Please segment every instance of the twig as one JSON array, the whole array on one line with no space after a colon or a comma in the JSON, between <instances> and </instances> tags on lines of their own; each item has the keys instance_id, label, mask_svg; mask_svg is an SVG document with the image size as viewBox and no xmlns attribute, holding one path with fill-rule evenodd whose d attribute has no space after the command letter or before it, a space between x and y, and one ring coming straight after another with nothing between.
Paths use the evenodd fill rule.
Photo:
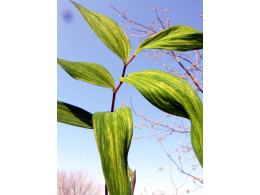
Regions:
<instances>
[{"instance_id":1,"label":"twig","mask_svg":"<svg viewBox=\"0 0 260 195\"><path fill-rule=\"evenodd\" d=\"M163 149L165 153L172 161L176 166L178 170L182 173L187 175L195 179L201 183L203 184L203 181L202 181L198 178L186 172L178 166L178 165L171 157L167 152L161 142L160 140L159 142Z\"/></svg>"},{"instance_id":2,"label":"twig","mask_svg":"<svg viewBox=\"0 0 260 195\"><path fill-rule=\"evenodd\" d=\"M184 131L177 130L171 127L170 127L167 125L162 124L147 118L144 116L136 113L133 106L132 101L131 95L130 97L130 101L131 107L134 113L134 115L135 115L144 119L145 120L157 125L164 127L171 130L171 132L184 133L189 133L191 132L187 130L186 132L186 130Z\"/></svg>"},{"instance_id":3,"label":"twig","mask_svg":"<svg viewBox=\"0 0 260 195\"><path fill-rule=\"evenodd\" d=\"M178 63L186 72L190 77L191 79L194 83L195 84L199 91L203 93L203 89L198 85L198 81L197 83L194 78L191 74L186 68L180 61L176 55L173 51L170 51Z\"/></svg>"},{"instance_id":4,"label":"twig","mask_svg":"<svg viewBox=\"0 0 260 195\"><path fill-rule=\"evenodd\" d=\"M157 18L157 19L160 23L164 30L165 29L166 29L161 19L158 15L157 10L158 9L154 8Z\"/></svg>"},{"instance_id":5,"label":"twig","mask_svg":"<svg viewBox=\"0 0 260 195\"><path fill-rule=\"evenodd\" d=\"M155 33L157 32L153 30L153 29L141 24L134 21L130 20L130 22L139 26L143 26L142 27L154 32ZM125 15L124 17L124 14L121 14L113 5L110 6L123 18L128 21L129 21L129 17L128 19Z\"/></svg>"}]
</instances>

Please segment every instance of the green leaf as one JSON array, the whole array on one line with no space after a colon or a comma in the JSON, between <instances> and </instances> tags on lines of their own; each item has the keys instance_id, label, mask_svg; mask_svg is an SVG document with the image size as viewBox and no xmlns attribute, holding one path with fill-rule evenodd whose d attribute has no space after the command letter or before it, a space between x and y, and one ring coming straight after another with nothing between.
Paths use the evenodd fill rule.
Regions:
<instances>
[{"instance_id":1,"label":"green leaf","mask_svg":"<svg viewBox=\"0 0 260 195\"><path fill-rule=\"evenodd\" d=\"M202 167L203 165L203 105L198 95L194 89L184 80L178 77L166 72L157 70L148 70L130 74L126 77L119 78L119 80L127 83L133 86L152 104L163 111L175 115L184 117L190 119L191 123L191 140L194 151Z\"/></svg>"},{"instance_id":2,"label":"green leaf","mask_svg":"<svg viewBox=\"0 0 260 195\"><path fill-rule=\"evenodd\" d=\"M60 101L57 101L57 121L60 122L71 125L79 127L81 127L89 129L93 129L92 122L92 114L80 108Z\"/></svg>"},{"instance_id":3,"label":"green leaf","mask_svg":"<svg viewBox=\"0 0 260 195\"><path fill-rule=\"evenodd\" d=\"M128 172L129 170L128 174L129 172L129 177L131 181L131 187L132 185L131 190L131 195L135 194L134 193L135 186L136 182L136 170L133 172L129 167L128 165Z\"/></svg>"},{"instance_id":4,"label":"green leaf","mask_svg":"<svg viewBox=\"0 0 260 195\"><path fill-rule=\"evenodd\" d=\"M96 141L100 155L101 159L103 172L108 189L110 195L131 195L131 189L130 174L128 168L128 163L127 158L132 136L133 130L133 123L131 111L129 108L125 107L116 110L115 112L97 112L93 114L93 123L95 134Z\"/></svg>"},{"instance_id":5,"label":"green leaf","mask_svg":"<svg viewBox=\"0 0 260 195\"><path fill-rule=\"evenodd\" d=\"M126 35L122 29L116 22L111 19L107 17L89 10L76 3L72 1L71 1L76 7L82 15L90 27L94 32L103 42L107 47L115 53L118 57L122 59L124 63L126 63L129 57L131 50L130 42L129 41Z\"/></svg>"},{"instance_id":6,"label":"green leaf","mask_svg":"<svg viewBox=\"0 0 260 195\"><path fill-rule=\"evenodd\" d=\"M128 169L129 177L131 181L132 184L134 180L134 173L130 168L128 165Z\"/></svg>"},{"instance_id":7,"label":"green leaf","mask_svg":"<svg viewBox=\"0 0 260 195\"><path fill-rule=\"evenodd\" d=\"M171 27L164 30L148 38L141 43L137 49L135 53L136 54L145 49L158 49L169 50L182 51L186 51L198 49L202 49L203 47L203 33L195 29L188 26L182 25L178 25Z\"/></svg>"},{"instance_id":8,"label":"green leaf","mask_svg":"<svg viewBox=\"0 0 260 195\"><path fill-rule=\"evenodd\" d=\"M178 77L174 76L163 71L148 71L144 71L133 73L125 77L120 77L119 80L127 83L133 86L151 103L158 108L168 113L178 116L183 117L188 119L189 117L183 106L180 101L175 101L176 95L179 95L174 93L177 89L173 90L173 89L169 87L168 83L175 82L175 86L181 85L184 81ZM161 78L165 75L165 79ZM171 80L166 81L170 78Z\"/></svg>"},{"instance_id":9,"label":"green leaf","mask_svg":"<svg viewBox=\"0 0 260 195\"><path fill-rule=\"evenodd\" d=\"M74 62L63 60L58 58L57 61L60 66L72 77L75 79L83 81L99 86L109 88L111 88L113 91L115 88L114 80L110 73L103 67L100 65L92 63L80 62Z\"/></svg>"}]
</instances>

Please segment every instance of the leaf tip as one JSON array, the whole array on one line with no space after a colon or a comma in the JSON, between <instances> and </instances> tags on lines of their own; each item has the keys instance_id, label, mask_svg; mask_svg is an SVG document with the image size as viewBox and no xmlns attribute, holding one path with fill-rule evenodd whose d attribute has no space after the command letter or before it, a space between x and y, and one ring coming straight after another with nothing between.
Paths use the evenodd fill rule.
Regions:
<instances>
[{"instance_id":1,"label":"leaf tip","mask_svg":"<svg viewBox=\"0 0 260 195\"><path fill-rule=\"evenodd\" d=\"M74 1L70 0L69 0L71 3L76 4Z\"/></svg>"},{"instance_id":2,"label":"leaf tip","mask_svg":"<svg viewBox=\"0 0 260 195\"><path fill-rule=\"evenodd\" d=\"M60 58L57 58L57 63L58 63L62 60Z\"/></svg>"},{"instance_id":3,"label":"leaf tip","mask_svg":"<svg viewBox=\"0 0 260 195\"><path fill-rule=\"evenodd\" d=\"M82 9L82 6L75 2L71 0L68 0L73 4L74 4L75 7L79 10L81 7ZM86 9L86 8L85 7L85 9Z\"/></svg>"}]
</instances>

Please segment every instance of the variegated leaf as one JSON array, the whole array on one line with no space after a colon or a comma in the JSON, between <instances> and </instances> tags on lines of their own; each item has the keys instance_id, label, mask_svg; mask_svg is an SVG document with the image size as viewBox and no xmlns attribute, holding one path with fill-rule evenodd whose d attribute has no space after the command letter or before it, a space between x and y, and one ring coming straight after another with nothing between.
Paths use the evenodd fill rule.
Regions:
<instances>
[{"instance_id":1,"label":"variegated leaf","mask_svg":"<svg viewBox=\"0 0 260 195\"><path fill-rule=\"evenodd\" d=\"M145 49L158 49L169 50L182 51L186 51L198 49L202 49L203 47L203 33L195 29L188 26L182 25L178 25L171 27L164 30L148 38L141 43L137 49L135 53L136 54Z\"/></svg>"},{"instance_id":2,"label":"variegated leaf","mask_svg":"<svg viewBox=\"0 0 260 195\"><path fill-rule=\"evenodd\" d=\"M131 195L131 189L130 174L128 169L128 165L127 158L132 136L133 130L133 123L131 111L129 108L125 107L116 110L115 112L98 112L93 114L93 123L95 134L96 141L100 155L101 159L103 172L108 189L110 195Z\"/></svg>"},{"instance_id":3,"label":"variegated leaf","mask_svg":"<svg viewBox=\"0 0 260 195\"><path fill-rule=\"evenodd\" d=\"M89 129L93 129L92 124L92 114L80 108L60 101L57 101L57 121L60 122L71 125L85 128Z\"/></svg>"},{"instance_id":4,"label":"variegated leaf","mask_svg":"<svg viewBox=\"0 0 260 195\"><path fill-rule=\"evenodd\" d=\"M89 10L76 3L72 1L71 1L76 7L82 15L90 27L94 32L103 42L107 47L111 50L126 63L129 57L131 50L130 42L129 41L126 35L120 26L113 20L107 17Z\"/></svg>"},{"instance_id":5,"label":"variegated leaf","mask_svg":"<svg viewBox=\"0 0 260 195\"><path fill-rule=\"evenodd\" d=\"M110 73L102 66L97 64L92 63L80 62L74 62L63 60L58 58L57 61L60 66L72 77L78 80L84 81L95 85L103 87L110 88L113 90L115 89L114 80Z\"/></svg>"},{"instance_id":6,"label":"variegated leaf","mask_svg":"<svg viewBox=\"0 0 260 195\"><path fill-rule=\"evenodd\" d=\"M202 167L203 165L203 105L197 93L187 82L180 78L169 73L163 71L155 70L148 70L130 74L126 77L119 78L119 80L127 83L135 87L148 101L161 110L171 114L184 117L190 119L191 123L191 140L194 151Z\"/></svg>"}]
</instances>

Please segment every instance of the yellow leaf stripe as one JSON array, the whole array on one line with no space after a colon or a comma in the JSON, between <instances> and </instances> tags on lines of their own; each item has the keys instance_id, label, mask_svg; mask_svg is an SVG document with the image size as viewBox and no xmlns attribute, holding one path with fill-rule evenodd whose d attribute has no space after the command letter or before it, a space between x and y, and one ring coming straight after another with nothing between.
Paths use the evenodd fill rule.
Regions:
<instances>
[{"instance_id":1,"label":"yellow leaf stripe","mask_svg":"<svg viewBox=\"0 0 260 195\"><path fill-rule=\"evenodd\" d=\"M60 66L72 77L75 79L83 81L99 86L109 88L111 88L113 91L115 88L114 80L110 73L103 67L100 65L92 63L80 62L74 62L63 60L58 58L57 61Z\"/></svg>"},{"instance_id":2,"label":"yellow leaf stripe","mask_svg":"<svg viewBox=\"0 0 260 195\"><path fill-rule=\"evenodd\" d=\"M130 174L128 169L128 165L127 158L132 136L133 130L133 123L131 111L129 108L125 107L116 110L115 112L98 112L93 114L93 123L96 141L100 155L101 159L103 172L108 189L110 195L131 195L131 189Z\"/></svg>"},{"instance_id":3,"label":"yellow leaf stripe","mask_svg":"<svg viewBox=\"0 0 260 195\"><path fill-rule=\"evenodd\" d=\"M155 70L149 70L145 71L137 72L131 74L126 77L119 78L119 80L127 83L133 86L152 104L163 111L175 115L183 117L190 119L191 123L191 140L194 151L202 167L203 165L203 105L199 97L196 92L187 82L180 78L169 73L163 71Z\"/></svg>"},{"instance_id":4,"label":"yellow leaf stripe","mask_svg":"<svg viewBox=\"0 0 260 195\"><path fill-rule=\"evenodd\" d=\"M71 125L79 127L81 127L89 129L93 129L92 124L92 114L80 108L60 101L57 101L57 121L60 122Z\"/></svg>"},{"instance_id":5,"label":"yellow leaf stripe","mask_svg":"<svg viewBox=\"0 0 260 195\"><path fill-rule=\"evenodd\" d=\"M115 53L118 57L122 59L124 63L126 63L129 57L131 50L130 42L129 41L126 35L122 29L116 22L111 19L107 17L89 10L76 3L72 1L71 1L76 7L82 15L90 27L94 32L103 42L107 47Z\"/></svg>"},{"instance_id":6,"label":"yellow leaf stripe","mask_svg":"<svg viewBox=\"0 0 260 195\"><path fill-rule=\"evenodd\" d=\"M202 49L203 47L203 33L195 29L188 26L182 25L178 25L171 27L164 30L148 38L141 43L137 49L135 53L136 54L145 49L160 49L169 50L182 51L186 51L198 49Z\"/></svg>"}]
</instances>

